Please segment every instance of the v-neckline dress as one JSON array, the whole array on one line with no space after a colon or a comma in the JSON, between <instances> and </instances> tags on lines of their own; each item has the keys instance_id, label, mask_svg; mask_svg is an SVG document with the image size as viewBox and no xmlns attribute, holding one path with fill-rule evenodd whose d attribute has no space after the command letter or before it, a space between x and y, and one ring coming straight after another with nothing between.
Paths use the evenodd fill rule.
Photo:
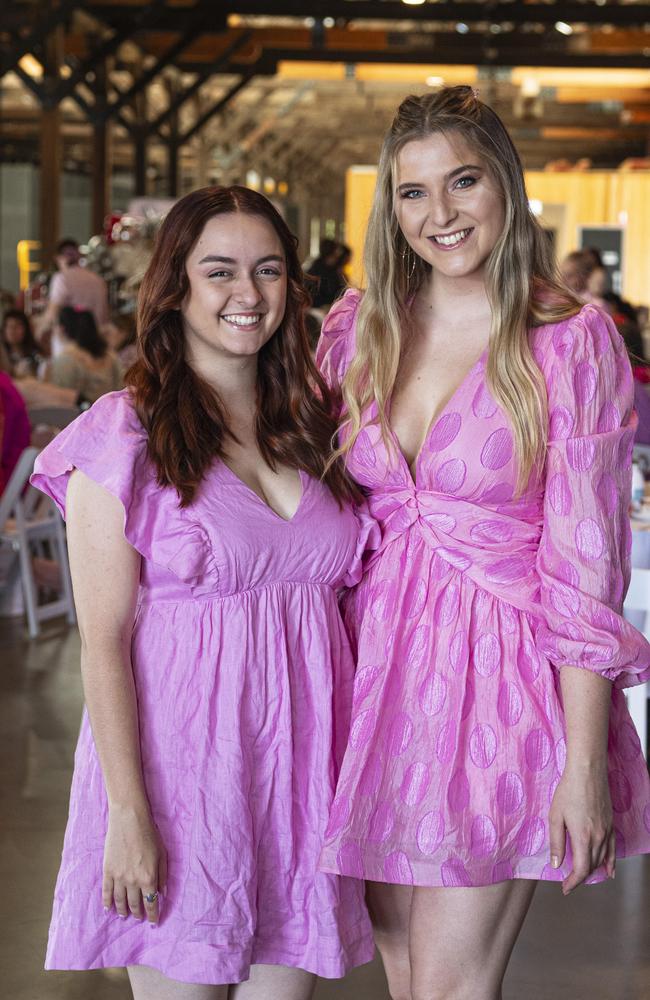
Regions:
<instances>
[{"instance_id":1,"label":"v-neckline dress","mask_svg":"<svg viewBox=\"0 0 650 1000\"><path fill-rule=\"evenodd\" d=\"M132 665L137 695L143 777L153 816L168 853L169 874L159 927L102 911L101 888L108 801L87 714L83 720L76 755L69 816L54 902L46 963L49 969L80 969L147 964L174 980L211 985L245 981L255 963L287 965L335 979L373 956L374 946L360 882L318 872L317 864L349 727L355 661L338 607L338 592L361 576L359 556L374 525L370 518L344 504L341 509L324 485L301 471L302 497L291 519L282 518L222 462L214 462L191 505L181 510L175 490L159 486L147 453L147 439L127 390L105 396L69 426L38 456L33 483L54 498L65 515L67 482L73 469L79 469L119 499L125 511L125 537L141 556L141 576L132 641Z\"/></svg>"},{"instance_id":2,"label":"v-neckline dress","mask_svg":"<svg viewBox=\"0 0 650 1000\"><path fill-rule=\"evenodd\" d=\"M486 354L475 364L430 427L418 457L415 479L397 444L388 452L371 408L348 457L348 470L367 492L369 508L381 528L381 543L366 555L364 578L347 600L346 617L358 650L351 731L320 863L323 869L377 881L428 886L479 886L514 878L561 880L571 869L571 851L559 871L550 867L548 808L566 762L566 733L559 686L559 667L573 664L613 679L609 750L609 772L619 857L650 851L650 783L644 757L621 688L650 678L650 646L619 614L629 573L631 538L628 515L633 435L632 377L624 346L609 317L588 305L574 318L532 331L534 353L547 385L550 426L545 468L533 476L520 498L515 496L517 472L512 429L486 384ZM354 354L358 292L350 290L328 315L316 356L329 385L339 386ZM602 867L588 881L605 878Z\"/></svg>"}]
</instances>

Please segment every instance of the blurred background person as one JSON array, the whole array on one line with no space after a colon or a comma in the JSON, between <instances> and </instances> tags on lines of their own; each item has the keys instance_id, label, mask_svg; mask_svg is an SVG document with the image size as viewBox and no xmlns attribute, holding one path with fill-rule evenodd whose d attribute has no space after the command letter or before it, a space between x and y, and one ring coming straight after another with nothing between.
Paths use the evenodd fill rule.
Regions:
<instances>
[{"instance_id":1,"label":"blurred background person","mask_svg":"<svg viewBox=\"0 0 650 1000\"><path fill-rule=\"evenodd\" d=\"M315 289L311 292L313 308L327 311L346 286L346 282L341 272L341 245L334 240L327 238L320 240L319 255L309 267L306 273L317 279L318 283Z\"/></svg>"},{"instance_id":2,"label":"blurred background person","mask_svg":"<svg viewBox=\"0 0 650 1000\"><path fill-rule=\"evenodd\" d=\"M352 250L346 243L337 244L338 250L338 254L336 262L336 268L339 279L339 289L337 297L348 287L348 282L346 273L346 269L351 261L352 255Z\"/></svg>"},{"instance_id":3,"label":"blurred background person","mask_svg":"<svg viewBox=\"0 0 650 1000\"><path fill-rule=\"evenodd\" d=\"M81 256L78 243L74 239L64 238L57 246L55 258L57 270L50 281L47 306L38 320L36 331L38 337L53 326L62 307L71 307L90 311L94 316L96 324L100 329L109 319L108 290L105 280L91 270L80 265Z\"/></svg>"},{"instance_id":4,"label":"blurred background person","mask_svg":"<svg viewBox=\"0 0 650 1000\"><path fill-rule=\"evenodd\" d=\"M120 313L112 316L102 333L109 347L119 359L125 373L137 359L137 353L136 321L134 313Z\"/></svg>"},{"instance_id":5,"label":"blurred background person","mask_svg":"<svg viewBox=\"0 0 650 1000\"><path fill-rule=\"evenodd\" d=\"M560 266L561 275L565 283L582 302L587 301L589 296L588 287L588 281L595 265L593 257L590 253L583 250L577 250L571 252L565 257Z\"/></svg>"},{"instance_id":6,"label":"blurred background person","mask_svg":"<svg viewBox=\"0 0 650 1000\"><path fill-rule=\"evenodd\" d=\"M347 245L328 238L320 240L319 255L306 269L305 273L315 279L309 288L312 301L312 305L307 314L307 330L312 350L315 351L323 321L332 305L348 286L345 270L352 256L352 251Z\"/></svg>"},{"instance_id":7,"label":"blurred background person","mask_svg":"<svg viewBox=\"0 0 650 1000\"><path fill-rule=\"evenodd\" d=\"M638 419L634 440L636 444L650 445L650 365L646 359L642 332L637 310L617 294L611 291L604 294L604 303L624 341L632 367L634 382L634 405Z\"/></svg>"},{"instance_id":8,"label":"blurred background person","mask_svg":"<svg viewBox=\"0 0 650 1000\"><path fill-rule=\"evenodd\" d=\"M3 351L8 363L8 371L16 378L36 375L41 361L39 346L32 331L29 319L25 313L17 309L9 309L4 315L0 332Z\"/></svg>"},{"instance_id":9,"label":"blurred background person","mask_svg":"<svg viewBox=\"0 0 650 1000\"><path fill-rule=\"evenodd\" d=\"M123 370L119 359L99 334L92 311L78 310L67 306L61 309L54 329L53 356L47 367L46 379L57 387L76 390L77 400L92 403L102 395L123 387Z\"/></svg>"}]
</instances>

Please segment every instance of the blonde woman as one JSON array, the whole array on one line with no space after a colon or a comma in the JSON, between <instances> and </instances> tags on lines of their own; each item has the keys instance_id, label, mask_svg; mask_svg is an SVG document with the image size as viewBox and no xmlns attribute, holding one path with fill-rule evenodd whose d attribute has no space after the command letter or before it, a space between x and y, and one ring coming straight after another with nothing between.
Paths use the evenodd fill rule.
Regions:
<instances>
[{"instance_id":1,"label":"blonde woman","mask_svg":"<svg viewBox=\"0 0 650 1000\"><path fill-rule=\"evenodd\" d=\"M650 784L638 738L630 721L621 688L649 679L650 647L619 615L628 577L630 461L635 422L632 378L624 347L609 318L592 305L581 305L556 278L547 239L529 211L520 161L500 118L467 86L404 100L383 145L367 241L365 294L349 290L326 320L318 355L326 378L343 392L341 448L383 531L380 543L346 609L359 648L351 733L321 860L324 870L366 879L376 934L394 1000L493 1000L500 997L505 968L539 879L559 881L566 895L583 882L614 877L616 857L650 851Z\"/></svg>"}]
</instances>

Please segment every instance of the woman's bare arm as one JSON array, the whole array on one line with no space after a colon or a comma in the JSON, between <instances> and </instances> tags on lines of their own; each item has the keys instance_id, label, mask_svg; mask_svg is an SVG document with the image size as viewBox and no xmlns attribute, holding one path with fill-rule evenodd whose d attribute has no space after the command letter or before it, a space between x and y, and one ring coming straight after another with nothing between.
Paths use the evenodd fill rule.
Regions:
<instances>
[{"instance_id":1,"label":"woman's bare arm","mask_svg":"<svg viewBox=\"0 0 650 1000\"><path fill-rule=\"evenodd\" d=\"M81 666L85 697L94 738L105 782L109 807L109 826L106 843L103 893L105 906L110 906L113 900L120 915L141 914L140 891L150 892L165 884L164 857L151 818L141 767L137 705L130 650L140 571L140 556L124 538L124 513L120 501L78 470L71 477L67 493L68 543L73 586L82 642ZM146 911L150 919L157 919L157 903Z\"/></svg>"},{"instance_id":2,"label":"woman's bare arm","mask_svg":"<svg viewBox=\"0 0 650 1000\"><path fill-rule=\"evenodd\" d=\"M567 757L565 770L554 796L550 816L551 864L558 868L564 860L566 833L570 836L573 859L573 870L563 884L565 894L573 890L594 870L604 863L608 874L613 877L615 866L615 839L611 801L608 783L607 751L609 712L611 700L611 681L586 669L566 666L561 669L561 686L567 729Z\"/></svg>"}]
</instances>

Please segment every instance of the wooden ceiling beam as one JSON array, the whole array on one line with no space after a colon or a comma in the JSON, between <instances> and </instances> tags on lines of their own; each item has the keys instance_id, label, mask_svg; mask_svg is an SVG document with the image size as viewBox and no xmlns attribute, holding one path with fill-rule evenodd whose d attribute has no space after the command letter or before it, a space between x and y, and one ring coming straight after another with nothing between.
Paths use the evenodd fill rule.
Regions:
<instances>
[{"instance_id":1,"label":"wooden ceiling beam","mask_svg":"<svg viewBox=\"0 0 650 1000\"><path fill-rule=\"evenodd\" d=\"M265 49L266 54L277 61L297 59L308 61L328 61L354 63L372 62L385 63L444 63L450 65L465 65L470 64L498 69L512 66L592 68L637 68L650 69L650 55L646 52L608 55L577 52L555 47L549 48L539 43L526 48L519 37L512 45L486 40L484 36L444 36L437 34L430 49L419 48L413 51L397 51L392 49L376 51L360 50L316 50L301 52L290 49Z\"/></svg>"},{"instance_id":2,"label":"wooden ceiling beam","mask_svg":"<svg viewBox=\"0 0 650 1000\"><path fill-rule=\"evenodd\" d=\"M183 134L179 136L179 144L185 144L196 134L203 129L208 122L217 114L225 108L233 99L250 81L256 74L256 70L252 69L246 73L217 101L202 113L190 128L186 130Z\"/></svg>"},{"instance_id":3,"label":"wooden ceiling beam","mask_svg":"<svg viewBox=\"0 0 650 1000\"><path fill-rule=\"evenodd\" d=\"M147 125L148 133L160 132L161 127L179 110L186 101L196 94L202 85L213 76L224 72L233 56L243 47L248 44L251 35L250 31L244 31L236 36L229 46L205 69L197 75L194 81L171 100L168 108Z\"/></svg>"},{"instance_id":4,"label":"wooden ceiling beam","mask_svg":"<svg viewBox=\"0 0 650 1000\"><path fill-rule=\"evenodd\" d=\"M529 23L552 25L559 20L590 25L641 26L650 22L650 3L623 4L613 3L601 5L594 3L559 2L553 3L498 0L488 3L447 0L407 7L397 0L273 0L272 6L268 0L221 0L219 7L225 14L243 17L254 15L322 19L328 17L346 22L364 20L408 22L434 22L493 23L510 22L518 25ZM95 3L91 1L85 5L87 11L106 20L129 17L142 4L137 2L115 4ZM186 15L188 8L177 6L169 9L166 20L170 26L178 26Z\"/></svg>"},{"instance_id":5,"label":"wooden ceiling beam","mask_svg":"<svg viewBox=\"0 0 650 1000\"><path fill-rule=\"evenodd\" d=\"M214 5L213 0L199 0L185 19L185 29L179 38L164 51L154 65L144 71L127 91L114 101L107 101L99 116L103 121L113 117L128 104L156 78L167 66L175 65L178 57L196 38L202 32L207 21L214 18Z\"/></svg>"},{"instance_id":6,"label":"wooden ceiling beam","mask_svg":"<svg viewBox=\"0 0 650 1000\"><path fill-rule=\"evenodd\" d=\"M311 33L307 28L253 28L249 45L239 52L233 63L255 62L263 50L286 60L356 63L437 63L449 65L532 66L650 68L647 39L643 33L634 34L629 48L606 52L599 41L597 48L591 47L591 35L565 36L553 31L538 35L514 31L495 35L473 30L462 36L453 30L412 33L398 33L381 30L349 31L341 27L327 32L322 46L315 46ZM161 67L173 61L178 70L190 73L200 72L229 46L239 33L239 29L227 29L219 34L207 23L199 30L180 34L158 30L135 32L133 38L146 54L156 57ZM66 37L66 55L88 60L94 58L86 38L76 33Z\"/></svg>"},{"instance_id":7,"label":"wooden ceiling beam","mask_svg":"<svg viewBox=\"0 0 650 1000\"><path fill-rule=\"evenodd\" d=\"M166 0L154 0L138 10L128 25L117 30L108 38L101 41L93 47L87 58L74 68L70 76L59 83L57 90L57 96L61 100L67 96L71 96L76 86L85 80L86 76L96 70L97 66L104 63L106 59L116 53L120 46L130 39L143 27L155 24L157 19L165 8Z\"/></svg>"},{"instance_id":8,"label":"wooden ceiling beam","mask_svg":"<svg viewBox=\"0 0 650 1000\"><path fill-rule=\"evenodd\" d=\"M19 35L15 37L14 44L5 50L0 58L0 78L11 70L16 71L20 59L29 54L37 54L39 50L45 43L48 37L58 26L67 23L74 9L78 4L78 0L59 0L58 4L50 6L49 11L38 10L34 12L37 16L36 22L30 31L25 17L26 11L22 12L23 22L13 26ZM3 20L6 15L3 11Z\"/></svg>"}]
</instances>

